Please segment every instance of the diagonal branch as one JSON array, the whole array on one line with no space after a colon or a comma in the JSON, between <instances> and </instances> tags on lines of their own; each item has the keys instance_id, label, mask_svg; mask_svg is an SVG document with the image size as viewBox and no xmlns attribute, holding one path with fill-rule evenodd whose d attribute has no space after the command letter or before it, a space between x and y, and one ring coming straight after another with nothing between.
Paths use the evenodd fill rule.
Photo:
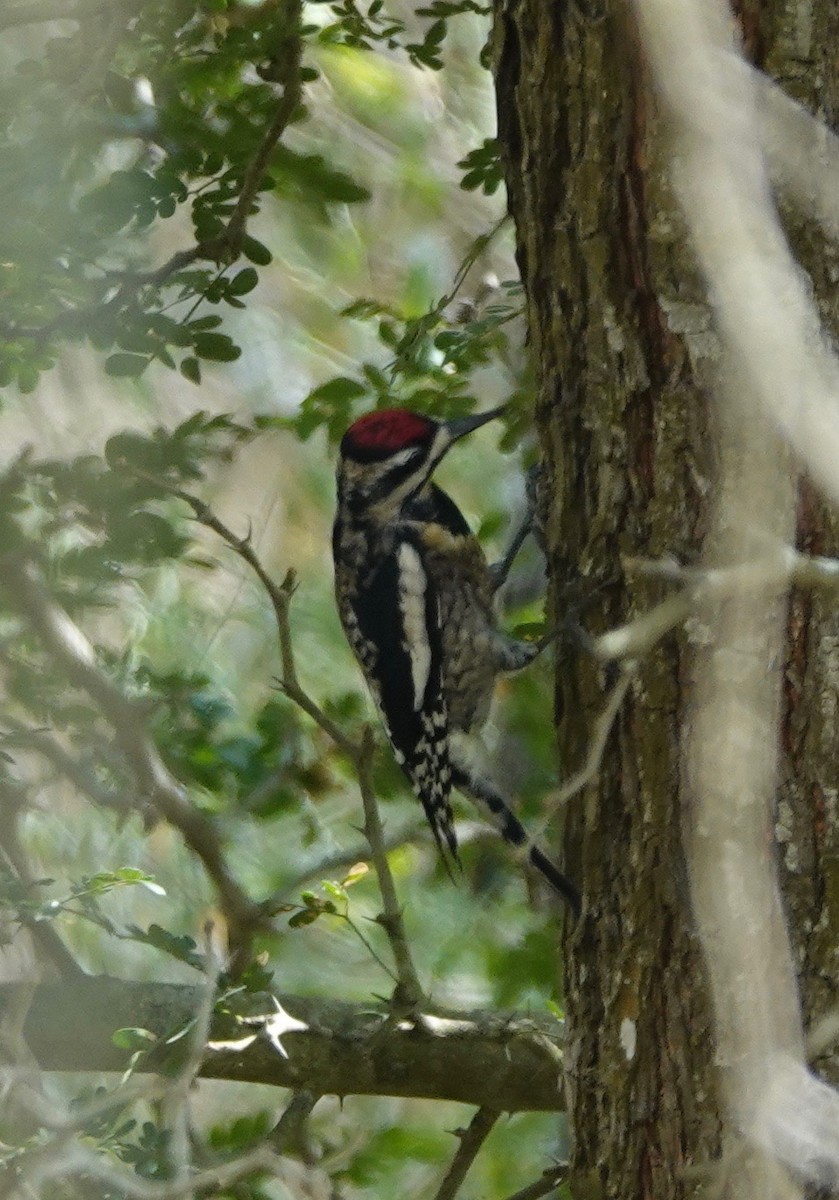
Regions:
<instances>
[{"instance_id":1,"label":"diagonal branch","mask_svg":"<svg viewBox=\"0 0 839 1200\"><path fill-rule=\"evenodd\" d=\"M450 1166L435 1195L434 1200L453 1200L465 1178L468 1171L481 1149L487 1137L500 1116L500 1112L482 1106L475 1114L467 1129L455 1131L460 1143Z\"/></svg>"},{"instance_id":2,"label":"diagonal branch","mask_svg":"<svg viewBox=\"0 0 839 1200\"><path fill-rule=\"evenodd\" d=\"M183 787L166 766L144 724L142 710L120 690L97 664L93 648L81 630L51 596L34 563L6 560L2 586L14 607L39 635L48 651L60 664L69 679L89 694L114 731L117 742L149 801L182 835L186 843L202 862L218 893L220 904L229 928L231 943L248 944L256 927L263 920L260 908L253 904L229 872L220 840L214 827L190 802Z\"/></svg>"},{"instance_id":3,"label":"diagonal branch","mask_svg":"<svg viewBox=\"0 0 839 1200\"><path fill-rule=\"evenodd\" d=\"M264 903L264 909L271 914L285 906L305 883L313 879L322 879L347 868L364 859L369 849L369 839L342 849L337 849L302 867L295 876L269 897ZM426 821L422 818L402 826L383 838L383 847L387 852L412 843L427 831Z\"/></svg>"},{"instance_id":4,"label":"diagonal branch","mask_svg":"<svg viewBox=\"0 0 839 1200\"><path fill-rule=\"evenodd\" d=\"M101 783L95 772L67 751L57 738L47 729L31 727L10 714L5 714L1 722L10 732L5 743L32 751L52 766L58 775L66 778L98 807L112 810L124 817L131 812L136 812L140 806L137 797L124 794Z\"/></svg>"},{"instance_id":5,"label":"diagonal branch","mask_svg":"<svg viewBox=\"0 0 839 1200\"><path fill-rule=\"evenodd\" d=\"M278 585L266 570L254 550L250 534L241 539L197 496L154 477L152 482L190 505L198 522L216 533L253 570L271 601L277 627L282 668L280 686L285 695L314 721L355 765L359 760L359 746L334 723L301 686L297 674L289 619L290 603L296 589L296 577L293 570L288 571L282 583Z\"/></svg>"}]
</instances>

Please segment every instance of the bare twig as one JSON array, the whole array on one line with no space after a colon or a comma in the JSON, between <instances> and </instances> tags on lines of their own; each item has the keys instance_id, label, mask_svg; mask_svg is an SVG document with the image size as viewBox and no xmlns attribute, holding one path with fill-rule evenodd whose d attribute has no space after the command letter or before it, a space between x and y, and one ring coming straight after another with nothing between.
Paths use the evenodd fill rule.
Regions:
<instances>
[{"instance_id":1,"label":"bare twig","mask_svg":"<svg viewBox=\"0 0 839 1200\"><path fill-rule=\"evenodd\" d=\"M307 1144L307 1127L308 1119L320 1097L306 1090L300 1090L294 1092L291 1100L269 1136L270 1144L278 1154L297 1153L305 1159L309 1157L311 1149Z\"/></svg>"},{"instance_id":2,"label":"bare twig","mask_svg":"<svg viewBox=\"0 0 839 1200\"><path fill-rule=\"evenodd\" d=\"M300 32L302 6L299 0L286 0L289 33L282 62L283 92L272 120L265 132L258 148L245 173L237 200L223 232L218 238L199 244L189 250L178 252L156 270L127 277L127 282L133 284L144 283L160 286L178 271L200 259L231 263L239 255L246 230L247 220L274 150L300 103L302 95L301 63L302 55L302 43Z\"/></svg>"},{"instance_id":3,"label":"bare twig","mask_svg":"<svg viewBox=\"0 0 839 1200\"><path fill-rule=\"evenodd\" d=\"M207 1052L219 977L223 966L214 944L212 926L209 922L203 932L205 976L188 1036L188 1053L176 1075L169 1080L161 1098L161 1112L170 1135L167 1147L167 1156L171 1165L173 1178L182 1181L189 1177L191 1159L190 1140L189 1097Z\"/></svg>"},{"instance_id":4,"label":"bare twig","mask_svg":"<svg viewBox=\"0 0 839 1200\"><path fill-rule=\"evenodd\" d=\"M79 791L100 807L113 810L123 815L137 811L138 805L136 797L124 794L101 784L95 773L67 751L53 734L46 729L31 727L8 713L3 715L2 722L11 733L10 744L17 744L46 760L62 776L69 780Z\"/></svg>"},{"instance_id":5,"label":"bare twig","mask_svg":"<svg viewBox=\"0 0 839 1200\"><path fill-rule=\"evenodd\" d=\"M287 31L282 49L282 61L271 64L275 73L283 78L283 94L274 116L244 176L242 187L223 236L229 248L238 253L245 230L246 222L275 147L284 133L300 103L302 94L301 62L302 56L301 24L302 20L302 0L285 0L283 7Z\"/></svg>"},{"instance_id":6,"label":"bare twig","mask_svg":"<svg viewBox=\"0 0 839 1200\"><path fill-rule=\"evenodd\" d=\"M435 1195L433 1200L453 1200L465 1178L467 1173L500 1115L497 1111L482 1106L475 1114L467 1129L455 1131L460 1143L450 1166Z\"/></svg>"},{"instance_id":7,"label":"bare twig","mask_svg":"<svg viewBox=\"0 0 839 1200\"><path fill-rule=\"evenodd\" d=\"M668 598L623 626L610 630L596 639L592 644L593 654L602 661L614 661L628 658L637 659L649 652L660 640L684 622L690 614L694 600L687 591Z\"/></svg>"},{"instance_id":8,"label":"bare twig","mask_svg":"<svg viewBox=\"0 0 839 1200\"><path fill-rule=\"evenodd\" d=\"M531 848L540 844L557 811L598 777L611 732L629 688L637 674L638 666L634 659L623 663L617 680L610 691L603 709L596 719L589 740L584 765L560 787L544 796L542 807L543 817L530 831L526 842L515 850L516 857L522 861L526 861Z\"/></svg>"},{"instance_id":9,"label":"bare twig","mask_svg":"<svg viewBox=\"0 0 839 1200\"><path fill-rule=\"evenodd\" d=\"M141 708L126 697L97 664L93 649L84 634L52 597L33 563L7 560L2 584L9 598L21 614L38 633L47 649L61 665L70 680L88 693L114 731L119 745L145 794L166 819L180 831L186 843L200 859L217 890L221 907L230 930L231 943L237 946L248 944L256 926L262 921L261 909L253 904L229 872L222 846L215 828L190 802L183 787L169 771L146 728Z\"/></svg>"},{"instance_id":10,"label":"bare twig","mask_svg":"<svg viewBox=\"0 0 839 1200\"><path fill-rule=\"evenodd\" d=\"M607 701L592 729L585 764L564 784L545 798L544 805L549 815L542 826L533 834L537 841L553 813L594 780L599 772L610 733L628 690L637 673L637 664L631 660L624 664L617 680L610 691Z\"/></svg>"},{"instance_id":11,"label":"bare twig","mask_svg":"<svg viewBox=\"0 0 839 1200\"><path fill-rule=\"evenodd\" d=\"M409 343L402 346L396 358L387 365L393 376L412 347L417 343L424 333L432 328L440 316L456 297L473 265L502 228L509 220L509 214L505 214L497 220L487 233L479 236L473 241L456 272L450 290L439 299L432 309L419 318L412 332L412 336Z\"/></svg>"},{"instance_id":12,"label":"bare twig","mask_svg":"<svg viewBox=\"0 0 839 1200\"><path fill-rule=\"evenodd\" d=\"M282 1160L271 1151L263 1147L223 1164L162 1183L144 1180L133 1171L114 1165L116 1160L106 1158L77 1140L70 1146L60 1148L60 1153L52 1153L22 1172L24 1180L36 1188L51 1178L81 1175L105 1183L109 1190L135 1200L179 1200L192 1194L202 1193L212 1195L224 1192L239 1180L256 1173L278 1174L282 1166Z\"/></svg>"}]
</instances>

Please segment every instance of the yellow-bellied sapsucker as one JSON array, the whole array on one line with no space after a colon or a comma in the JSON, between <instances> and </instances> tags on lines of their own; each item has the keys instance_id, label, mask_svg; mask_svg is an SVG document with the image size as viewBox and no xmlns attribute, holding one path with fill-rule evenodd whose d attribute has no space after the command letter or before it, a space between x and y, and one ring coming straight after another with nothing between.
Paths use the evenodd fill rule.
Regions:
<instances>
[{"instance_id":1,"label":"yellow-bellied sapsucker","mask_svg":"<svg viewBox=\"0 0 839 1200\"><path fill-rule=\"evenodd\" d=\"M493 603L499 580L454 501L430 479L435 468L454 442L498 415L501 410L442 422L402 408L373 412L354 422L342 439L337 474L338 509L333 532L336 598L343 627L370 687L396 757L420 799L441 853L459 859L449 795L453 787L469 796L515 847L528 846L528 858L577 913L578 893L538 846L531 844L521 823L477 764L469 740L486 722L497 675L522 669L539 653L536 645L515 640L498 629Z\"/></svg>"}]
</instances>

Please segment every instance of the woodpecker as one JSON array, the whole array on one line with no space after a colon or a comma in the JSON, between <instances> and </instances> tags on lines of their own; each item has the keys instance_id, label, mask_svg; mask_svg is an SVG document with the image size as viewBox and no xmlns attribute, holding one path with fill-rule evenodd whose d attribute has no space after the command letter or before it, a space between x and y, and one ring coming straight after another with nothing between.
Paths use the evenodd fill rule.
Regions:
<instances>
[{"instance_id":1,"label":"woodpecker","mask_svg":"<svg viewBox=\"0 0 839 1200\"><path fill-rule=\"evenodd\" d=\"M537 656L540 646L511 638L498 628L494 600L502 576L493 569L455 502L430 477L453 443L498 416L502 409L442 422L403 408L371 412L352 423L341 441L337 475L337 512L333 530L336 602L345 634L366 678L396 758L420 800L445 863L460 862L449 795L454 787L469 796L514 847L528 846L528 858L577 914L580 901L575 889L537 845L532 844L516 815L475 760L474 740L487 719L497 676L522 669Z\"/></svg>"}]
</instances>

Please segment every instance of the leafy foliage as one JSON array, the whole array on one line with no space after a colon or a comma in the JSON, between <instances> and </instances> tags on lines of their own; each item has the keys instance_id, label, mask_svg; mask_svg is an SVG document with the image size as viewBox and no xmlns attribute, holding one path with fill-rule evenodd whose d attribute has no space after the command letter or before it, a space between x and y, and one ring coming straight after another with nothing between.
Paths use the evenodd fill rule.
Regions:
<instances>
[{"instance_id":1,"label":"leafy foliage","mask_svg":"<svg viewBox=\"0 0 839 1200\"><path fill-rule=\"evenodd\" d=\"M251 5L233 0L155 0L102 7L93 0L80 0L73 11L75 26L36 40L37 53L12 55L0 92L0 173L10 194L27 202L8 204L0 238L0 286L5 300L0 334L0 387L15 383L24 394L33 390L40 374L54 365L61 340L86 341L107 354L106 369L114 377L137 378L155 361L199 383L201 361L234 362L241 350L230 335L220 331L224 308L242 309L272 251L245 228L268 192L304 209L309 219L328 223L331 207L367 201L369 190L320 154L302 153L280 141L289 126L306 119L305 86L318 78L317 49L336 44L369 50L382 43L423 68L440 69L449 20L460 13L488 11L477 3L437 4L417 12L430 20L418 42L409 38L407 21L390 15L383 0L374 0L364 11L352 0L329 5L331 20L308 25L301 0ZM169 221L180 230L184 247L153 268L147 266L149 239ZM99 19L105 21L91 62L91 36ZM208 305L223 311L194 315ZM191 224L191 239L184 235L185 217ZM254 265L237 268L241 255Z\"/></svg>"},{"instance_id":2,"label":"leafy foliage","mask_svg":"<svg viewBox=\"0 0 839 1200\"><path fill-rule=\"evenodd\" d=\"M479 404L471 385L477 372L508 349L505 327L520 314L515 282L499 288L499 295L477 312L469 304L452 311L457 292L446 295L429 311L413 318L391 306L369 299L356 300L342 310L342 316L369 324L390 359L382 367L372 360L360 363L359 377L337 376L314 388L301 403L299 413L289 420L262 422L292 429L303 441L325 426L331 441L337 442L358 409L383 408L395 405L419 409L440 418L472 411ZM489 241L484 235L471 248L466 262L471 263ZM515 420L515 409L524 397L521 393L510 396L510 416Z\"/></svg>"},{"instance_id":3,"label":"leafy foliage","mask_svg":"<svg viewBox=\"0 0 839 1200\"><path fill-rule=\"evenodd\" d=\"M324 91L345 88L378 142L393 138L406 113L391 113L374 70L404 69L413 82L443 68L460 17L486 35L487 4L272 0L78 0L0 42L0 173L8 199L0 232L0 383L9 406L55 382L43 377L78 351L100 363L108 396L149 397L152 385L175 400L157 420L126 413L81 454L20 447L0 473L0 668L4 689L0 768L2 945L49 932L88 970L193 979L210 965L204 921L216 922L223 871L262 905L264 918L235 973L218 978L214 1011L235 1036L275 973L287 985L363 999L393 986L375 881L364 860L325 866L340 847L358 848L358 800L345 755L272 681L282 666L272 605L233 553L197 522L189 496L211 499L220 479L268 443L318 519L325 491L322 448L361 410L400 402L445 417L483 406L487 377L496 372L511 400L505 447L522 436L528 382L516 359L521 301L516 282L474 281L503 226L478 219L460 248L461 266L438 287L423 258L400 290L331 285L356 241L376 240L375 173L362 169L323 117ZM389 859L417 928L424 968L450 1003L460 1004L464 978L479 1001L514 1005L552 990L547 935L539 940L499 855L467 840L464 853L470 885L493 901L485 912L464 889L453 893L427 843L414 844L408 824ZM238 394L189 413L191 388L243 364L245 320L277 280L313 273L317 261L321 308L308 312L317 345L323 310L341 330L341 351L311 373L300 407L280 412ZM437 1173L461 1113L432 1121L371 1104L323 1118L316 1137L342 1164L333 1171L348 1196L377 1179L388 1194L412 1194ZM166 1104L66 1085L80 1143L95 1147L100 1161L162 1183L175 1177L180 1152ZM325 531L293 613L300 671L324 714L358 744L368 712L335 624L324 561ZM187 818L173 825L137 770L138 748L82 676L61 660L13 585L22 563L33 567L48 598L81 639L109 697L119 696L136 719L137 740L176 784ZM191 1133L196 1168L213 1169L276 1136L278 1114L221 1106L216 1118ZM190 1025L160 1039L139 1027L115 1031L129 1082L152 1055L175 1071L192 1048ZM495 145L470 126L461 185L490 197L501 183ZM31 1113L19 1128L4 1114L2 1170L14 1176L43 1151L47 1125L33 1133ZM446 187L407 136L403 165L409 222L419 194L432 209ZM405 784L393 760L379 755L371 777L390 834L403 826ZM501 505L487 500L487 464L463 470L462 488L484 515L483 534L498 533ZM311 550L314 535L289 502L281 549L269 575ZM44 1184L44 1196L120 1195L119 1185L84 1176ZM531 713L546 707L545 682L531 684L509 726L534 741ZM218 1192L247 1200L269 1194L257 1170ZM519 1177L500 1151L495 1190L512 1190ZM549 765L533 751L543 775L522 786L523 803L534 805ZM247 506L231 524L253 549ZM290 236L312 256L287 267ZM311 1148L303 1137L293 1153L311 1165ZM195 828L218 856L196 852ZM501 925L511 942L485 949ZM477 935L464 938L462 904ZM351 1149L363 1122L365 1147Z\"/></svg>"}]
</instances>

